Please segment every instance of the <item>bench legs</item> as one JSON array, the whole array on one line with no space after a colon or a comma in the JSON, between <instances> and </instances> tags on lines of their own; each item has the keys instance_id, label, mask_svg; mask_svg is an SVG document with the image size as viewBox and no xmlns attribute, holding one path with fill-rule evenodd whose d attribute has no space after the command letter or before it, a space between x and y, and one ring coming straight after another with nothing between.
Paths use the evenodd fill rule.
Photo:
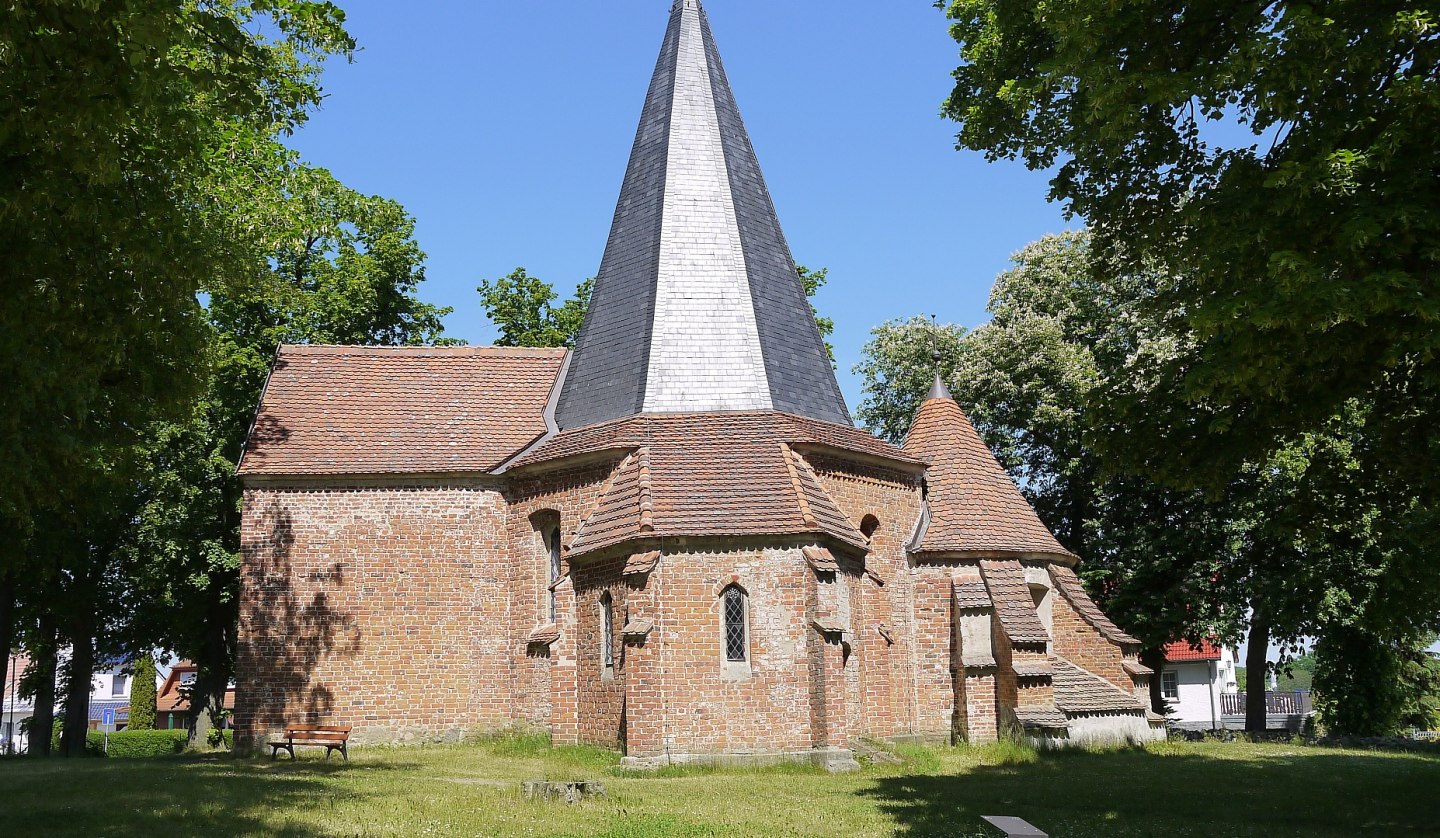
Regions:
<instances>
[{"instance_id":1,"label":"bench legs","mask_svg":"<svg viewBox=\"0 0 1440 838\"><path fill-rule=\"evenodd\" d=\"M348 763L348 752L346 743L342 743L338 745L326 745L327 750L325 760L328 761L332 753L338 750L342 755L344 761Z\"/></svg>"},{"instance_id":2,"label":"bench legs","mask_svg":"<svg viewBox=\"0 0 1440 838\"><path fill-rule=\"evenodd\" d=\"M272 748L272 761L278 757L278 751L283 749L288 751L292 759L295 759L295 754L293 744L288 742L283 743L270 743L270 747Z\"/></svg>"},{"instance_id":3,"label":"bench legs","mask_svg":"<svg viewBox=\"0 0 1440 838\"><path fill-rule=\"evenodd\" d=\"M348 743L333 744L316 742L307 744L323 745L326 749L325 759L327 763L333 752L339 751L344 761L348 763ZM276 759L280 750L286 750L294 761L295 757L294 742L282 742L269 744L272 749L272 760Z\"/></svg>"}]
</instances>

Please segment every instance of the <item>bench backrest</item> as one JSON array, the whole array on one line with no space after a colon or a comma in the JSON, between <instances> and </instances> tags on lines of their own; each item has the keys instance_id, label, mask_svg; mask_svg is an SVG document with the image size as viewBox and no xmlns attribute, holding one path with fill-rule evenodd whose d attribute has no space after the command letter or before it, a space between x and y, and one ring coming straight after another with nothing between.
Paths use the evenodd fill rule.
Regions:
<instances>
[{"instance_id":1,"label":"bench backrest","mask_svg":"<svg viewBox=\"0 0 1440 838\"><path fill-rule=\"evenodd\" d=\"M295 725L286 727L284 734L288 737L341 738L347 737L352 727L345 726Z\"/></svg>"}]
</instances>

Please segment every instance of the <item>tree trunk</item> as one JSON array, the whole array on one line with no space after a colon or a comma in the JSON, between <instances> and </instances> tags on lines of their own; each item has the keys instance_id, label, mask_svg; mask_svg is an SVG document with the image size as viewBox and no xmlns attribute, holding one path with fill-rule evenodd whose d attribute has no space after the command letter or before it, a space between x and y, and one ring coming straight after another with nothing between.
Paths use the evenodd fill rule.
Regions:
<instances>
[{"instance_id":1,"label":"tree trunk","mask_svg":"<svg viewBox=\"0 0 1440 838\"><path fill-rule=\"evenodd\" d=\"M71 656L66 666L64 720L61 744L61 755L68 757L81 757L85 756L86 738L89 727L89 701L91 696L94 667L94 639L88 625L89 617L77 617L70 632ZM80 605L76 611L86 611L86 606Z\"/></svg>"},{"instance_id":2,"label":"tree trunk","mask_svg":"<svg viewBox=\"0 0 1440 838\"><path fill-rule=\"evenodd\" d=\"M1246 652L1246 664L1247 672L1245 730L1251 733L1263 733L1267 726L1266 701L1266 689L1268 682L1268 664L1267 660L1270 631L1269 621L1260 609L1252 607L1250 631Z\"/></svg>"},{"instance_id":3,"label":"tree trunk","mask_svg":"<svg viewBox=\"0 0 1440 838\"><path fill-rule=\"evenodd\" d=\"M205 629L202 653L196 662L199 669L191 699L194 722L190 747L204 747L208 745L211 730L218 726L224 712L224 700L231 673L227 626L230 611L225 607L223 592L212 580L209 613Z\"/></svg>"},{"instance_id":4,"label":"tree trunk","mask_svg":"<svg viewBox=\"0 0 1440 838\"><path fill-rule=\"evenodd\" d=\"M1168 715L1166 703L1163 695L1162 680L1162 673L1165 661L1163 648L1144 648L1140 655L1140 662L1154 672L1149 679L1149 699L1152 711L1161 715Z\"/></svg>"},{"instance_id":5,"label":"tree trunk","mask_svg":"<svg viewBox=\"0 0 1440 838\"><path fill-rule=\"evenodd\" d=\"M32 652L31 666L35 672L34 710L32 716L28 747L32 756L50 756L54 723L54 710L56 689L57 641L53 617L47 614L40 617L37 633L39 640Z\"/></svg>"}]
</instances>

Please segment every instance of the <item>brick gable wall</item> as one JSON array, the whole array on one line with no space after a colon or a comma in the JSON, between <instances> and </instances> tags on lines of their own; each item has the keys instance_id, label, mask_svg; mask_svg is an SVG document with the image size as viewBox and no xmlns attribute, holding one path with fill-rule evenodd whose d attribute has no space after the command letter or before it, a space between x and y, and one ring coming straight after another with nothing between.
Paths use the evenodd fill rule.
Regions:
<instances>
[{"instance_id":1,"label":"brick gable wall","mask_svg":"<svg viewBox=\"0 0 1440 838\"><path fill-rule=\"evenodd\" d=\"M241 543L243 561L237 665L237 714L242 742L295 723L352 724L357 742L450 736L474 727L507 723L512 717L506 648L494 629L505 626L509 599L505 502L491 481L457 481L295 488L250 488L245 493Z\"/></svg>"}]
</instances>

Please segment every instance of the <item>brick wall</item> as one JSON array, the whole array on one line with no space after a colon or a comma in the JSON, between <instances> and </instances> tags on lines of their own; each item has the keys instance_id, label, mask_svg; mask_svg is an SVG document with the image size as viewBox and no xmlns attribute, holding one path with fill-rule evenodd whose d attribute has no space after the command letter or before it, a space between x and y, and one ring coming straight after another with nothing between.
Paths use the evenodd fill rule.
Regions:
<instances>
[{"instance_id":1,"label":"brick wall","mask_svg":"<svg viewBox=\"0 0 1440 838\"><path fill-rule=\"evenodd\" d=\"M356 741L446 736L475 727L507 723L512 715L503 632L509 598L505 502L492 482L478 481L247 489L244 498L239 644L237 660L237 717L242 741L281 729L286 723L331 723L354 725Z\"/></svg>"},{"instance_id":2,"label":"brick wall","mask_svg":"<svg viewBox=\"0 0 1440 838\"><path fill-rule=\"evenodd\" d=\"M1104 637L1078 614L1068 600L1057 590L1053 596L1052 629L1053 647L1056 654L1095 674L1100 676L1123 688L1133 683L1130 675L1122 669L1122 650Z\"/></svg>"},{"instance_id":3,"label":"brick wall","mask_svg":"<svg viewBox=\"0 0 1440 838\"><path fill-rule=\"evenodd\" d=\"M584 743L616 748L623 746L627 661L620 635L629 605L626 599L628 589L621 576L625 561L623 555L585 563L572 570L576 612L575 629L578 740ZM608 672L604 669L602 617L602 595L609 593L613 619L612 652L613 666Z\"/></svg>"},{"instance_id":4,"label":"brick wall","mask_svg":"<svg viewBox=\"0 0 1440 838\"><path fill-rule=\"evenodd\" d=\"M867 516L874 516L878 523L870 538L870 551L863 560L864 577L850 585L852 658L846 673L849 695L858 697L863 706L849 708L852 729L870 736L884 737L917 732L915 676L915 644L911 569L904 548L921 511L920 479L918 475L813 453L804 455L829 495L858 529Z\"/></svg>"},{"instance_id":5,"label":"brick wall","mask_svg":"<svg viewBox=\"0 0 1440 838\"><path fill-rule=\"evenodd\" d=\"M553 741L560 745L581 742L579 697L580 665L576 644L580 631L574 580L566 577L554 590L560 638L548 647L535 647L526 642L532 631L549 622L550 557L544 534L558 521L563 543L567 549L580 525L592 512L606 481L622 457L617 456L607 461L582 467L512 477L505 493L509 502L508 529L510 551L514 559L510 567L509 662L514 671L513 700L518 718L549 729ZM563 553L562 567L569 569L568 557Z\"/></svg>"}]
</instances>

